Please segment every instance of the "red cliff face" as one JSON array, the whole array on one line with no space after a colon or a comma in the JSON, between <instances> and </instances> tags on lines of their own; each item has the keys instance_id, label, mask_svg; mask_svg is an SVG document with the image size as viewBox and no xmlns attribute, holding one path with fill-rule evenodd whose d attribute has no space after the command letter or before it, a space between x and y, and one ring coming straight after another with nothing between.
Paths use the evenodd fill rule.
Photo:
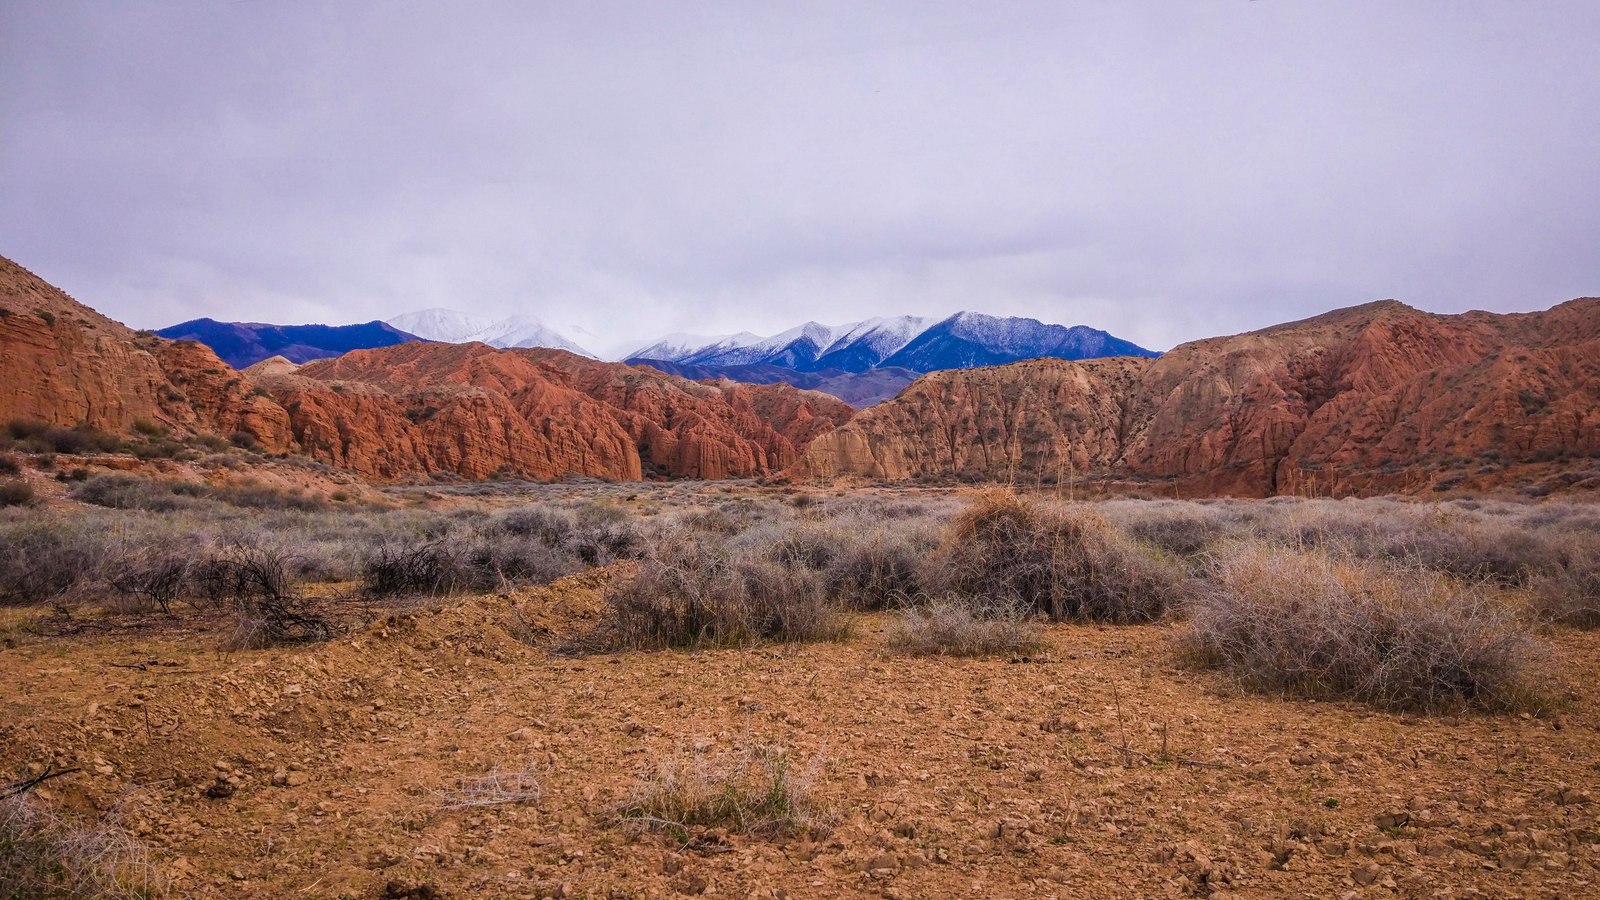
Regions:
<instances>
[{"instance_id":1,"label":"red cliff face","mask_svg":"<svg viewBox=\"0 0 1600 900\"><path fill-rule=\"evenodd\" d=\"M12 261L0 257L0 386L0 420L22 419L66 426L84 424L111 433L127 432L138 419L165 426L179 435L248 433L270 451L288 448L288 418L271 400L254 393L254 385L224 364L206 346L185 342L176 343L139 334L77 302Z\"/></svg>"},{"instance_id":2,"label":"red cliff face","mask_svg":"<svg viewBox=\"0 0 1600 900\"><path fill-rule=\"evenodd\" d=\"M707 478L750 476L775 471L794 462L806 442L854 414L848 405L828 396L782 386L708 385L668 376L647 368L598 362L555 349L497 350L481 344L456 345L411 343L348 354L302 366L293 375L259 376L290 415L304 452L379 478L446 470L477 478L497 473L543 478L570 473L631 480L650 473ZM400 454L385 447L396 439L409 449Z\"/></svg>"},{"instance_id":3,"label":"red cliff face","mask_svg":"<svg viewBox=\"0 0 1600 900\"><path fill-rule=\"evenodd\" d=\"M1434 316L1387 300L1265 330L1185 344L1155 361L1036 362L926 376L898 397L812 443L796 470L802 474L905 479L919 474L990 479L1057 477L1071 472L1146 480L1174 493L1262 496L1283 492L1350 493L1423 488L1471 460L1474 473L1521 461L1600 453L1600 300L1576 300L1539 314Z\"/></svg>"},{"instance_id":4,"label":"red cliff face","mask_svg":"<svg viewBox=\"0 0 1600 900\"><path fill-rule=\"evenodd\" d=\"M640 368L589 360L556 350L498 350L482 345L411 343L299 367L279 358L261 362L245 373L233 371L203 345L139 334L85 307L8 260L0 259L0 419L21 419L126 432L140 419L165 426L178 435L247 433L268 452L298 452L379 480L401 479L448 471L472 479L503 475L545 480L571 474L635 480L648 473L713 478L764 474L793 464L805 443L854 414L841 400L784 386L705 385Z\"/></svg>"}]
</instances>

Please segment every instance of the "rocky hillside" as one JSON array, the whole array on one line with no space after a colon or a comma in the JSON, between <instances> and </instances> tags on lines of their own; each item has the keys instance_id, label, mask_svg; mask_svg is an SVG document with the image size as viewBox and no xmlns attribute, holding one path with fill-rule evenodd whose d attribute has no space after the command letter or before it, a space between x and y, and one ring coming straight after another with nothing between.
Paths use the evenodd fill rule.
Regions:
<instances>
[{"instance_id":1,"label":"rocky hillside","mask_svg":"<svg viewBox=\"0 0 1600 900\"><path fill-rule=\"evenodd\" d=\"M801 389L819 391L836 397L859 409L875 405L896 395L917 377L917 373L905 369L881 367L859 372L830 369L804 372L780 366L761 364L742 366L701 366L649 359L631 360L634 365L644 365L672 375L695 380L728 380L750 384L766 384L785 383Z\"/></svg>"},{"instance_id":2,"label":"rocky hillside","mask_svg":"<svg viewBox=\"0 0 1600 900\"><path fill-rule=\"evenodd\" d=\"M649 474L712 478L760 475L792 465L806 442L848 420L854 411L836 398L783 385L699 384L650 369L596 361L564 351L536 348L500 350L481 344L410 344L355 352L295 368L278 359L249 370L290 414L299 444L305 453L377 478L396 478L444 470L479 479L497 474L546 479L567 473L634 480Z\"/></svg>"},{"instance_id":3,"label":"rocky hillside","mask_svg":"<svg viewBox=\"0 0 1600 900\"><path fill-rule=\"evenodd\" d=\"M79 303L14 262L0 256L0 386L0 421L19 419L65 426L84 424L106 432L126 432L139 420L166 427L178 435L247 433L264 448L275 453L290 447L289 417L279 405L253 391L253 386L201 344L169 342L148 334L139 334Z\"/></svg>"},{"instance_id":4,"label":"rocky hillside","mask_svg":"<svg viewBox=\"0 0 1600 900\"><path fill-rule=\"evenodd\" d=\"M203 344L138 333L84 306L16 264L0 257L0 413L0 422L17 419L125 433L144 420L180 435L247 433L266 452L295 452L381 480L448 472L471 478L505 475L543 479L572 474L630 480L653 474L711 478L758 475L790 466L808 440L848 420L854 410L835 398L782 385L703 385L646 368L594 361L556 349L498 350L483 344L407 343L298 367L280 355L238 373Z\"/></svg>"},{"instance_id":5,"label":"rocky hillside","mask_svg":"<svg viewBox=\"0 0 1600 900\"><path fill-rule=\"evenodd\" d=\"M1385 300L1255 332L1185 344L1156 360L1033 361L995 368L935 373L810 446L796 471L813 476L854 475L898 481L923 476L1029 481L1090 475L1145 482L1164 493L1199 494L1354 493L1504 483L1519 465L1568 461L1571 468L1600 468L1590 457L1600 455L1600 300L1582 298L1540 313L1435 315Z\"/></svg>"}]
</instances>

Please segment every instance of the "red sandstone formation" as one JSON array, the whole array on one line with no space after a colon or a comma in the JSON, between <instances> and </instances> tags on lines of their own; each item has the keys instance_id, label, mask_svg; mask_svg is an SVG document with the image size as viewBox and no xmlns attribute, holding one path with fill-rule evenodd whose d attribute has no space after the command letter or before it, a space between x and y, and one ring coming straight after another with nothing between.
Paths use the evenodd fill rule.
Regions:
<instances>
[{"instance_id":1,"label":"red sandstone formation","mask_svg":"<svg viewBox=\"0 0 1600 900\"><path fill-rule=\"evenodd\" d=\"M1583 298L1540 313L1435 315L1386 300L1250 333L1183 344L1158 360L1035 361L994 368L936 373L810 445L796 471L815 476L853 475L898 481L922 475L996 480L1091 475L1140 480L1179 494L1358 493L1426 488L1457 477L1492 483L1507 464L1600 454L1600 300Z\"/></svg>"}]
</instances>

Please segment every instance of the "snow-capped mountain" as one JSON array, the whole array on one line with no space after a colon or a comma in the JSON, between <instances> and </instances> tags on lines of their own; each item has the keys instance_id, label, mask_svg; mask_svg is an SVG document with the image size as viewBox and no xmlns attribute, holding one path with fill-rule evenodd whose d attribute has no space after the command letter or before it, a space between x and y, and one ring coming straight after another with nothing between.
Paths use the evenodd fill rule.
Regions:
<instances>
[{"instance_id":1,"label":"snow-capped mountain","mask_svg":"<svg viewBox=\"0 0 1600 900\"><path fill-rule=\"evenodd\" d=\"M911 316L876 318L835 327L810 322L766 338L747 333L713 338L682 334L670 335L626 355L628 360L656 360L691 366L778 366L804 372L831 370L860 373L883 366L904 368L919 372L1000 364L1038 357L1074 359L1124 355L1153 356L1157 354L1093 328L1045 324L1033 319L991 316L963 311L941 321Z\"/></svg>"},{"instance_id":2,"label":"snow-capped mountain","mask_svg":"<svg viewBox=\"0 0 1600 900\"><path fill-rule=\"evenodd\" d=\"M495 324L495 320L450 309L434 308L415 311L386 320L388 324L400 330L430 340L454 343L467 342L476 334L486 330Z\"/></svg>"},{"instance_id":3,"label":"snow-capped mountain","mask_svg":"<svg viewBox=\"0 0 1600 900\"><path fill-rule=\"evenodd\" d=\"M814 369L837 369L850 372L863 372L876 367L926 329L931 320L923 317L899 316L898 317L869 319L851 326L833 342L815 362Z\"/></svg>"},{"instance_id":4,"label":"snow-capped mountain","mask_svg":"<svg viewBox=\"0 0 1600 900\"><path fill-rule=\"evenodd\" d=\"M595 357L592 353L570 340L535 317L523 315L516 315L497 320L448 309L433 308L405 314L387 320L388 324L398 329L430 340L454 343L479 342L502 348L525 347L547 347L567 350L584 356Z\"/></svg>"},{"instance_id":5,"label":"snow-capped mountain","mask_svg":"<svg viewBox=\"0 0 1600 900\"><path fill-rule=\"evenodd\" d=\"M927 327L880 364L922 372L995 365L1042 357L1077 359L1119 356L1155 356L1160 355L1099 330L1083 326L1065 326L1043 323L1031 318L997 317L969 312L961 312Z\"/></svg>"},{"instance_id":6,"label":"snow-capped mountain","mask_svg":"<svg viewBox=\"0 0 1600 900\"><path fill-rule=\"evenodd\" d=\"M719 352L732 352L740 348L749 346L766 339L748 332L726 335L701 335L677 332L663 336L648 344L620 355L624 359L653 359L687 363L689 357L700 355L713 355Z\"/></svg>"}]
</instances>

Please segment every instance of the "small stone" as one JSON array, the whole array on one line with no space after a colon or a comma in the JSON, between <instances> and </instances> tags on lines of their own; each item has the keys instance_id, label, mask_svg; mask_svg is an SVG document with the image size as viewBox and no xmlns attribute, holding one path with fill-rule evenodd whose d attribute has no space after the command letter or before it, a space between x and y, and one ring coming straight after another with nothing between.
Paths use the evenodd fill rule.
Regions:
<instances>
[{"instance_id":1,"label":"small stone","mask_svg":"<svg viewBox=\"0 0 1600 900\"><path fill-rule=\"evenodd\" d=\"M1376 883L1382 874L1382 868L1376 863L1370 861L1352 870L1350 878L1358 885L1367 886Z\"/></svg>"},{"instance_id":2,"label":"small stone","mask_svg":"<svg viewBox=\"0 0 1600 900\"><path fill-rule=\"evenodd\" d=\"M1378 829L1388 831L1401 828L1409 824L1411 820L1410 814L1404 811L1392 811L1381 814L1375 818L1375 824Z\"/></svg>"}]
</instances>

